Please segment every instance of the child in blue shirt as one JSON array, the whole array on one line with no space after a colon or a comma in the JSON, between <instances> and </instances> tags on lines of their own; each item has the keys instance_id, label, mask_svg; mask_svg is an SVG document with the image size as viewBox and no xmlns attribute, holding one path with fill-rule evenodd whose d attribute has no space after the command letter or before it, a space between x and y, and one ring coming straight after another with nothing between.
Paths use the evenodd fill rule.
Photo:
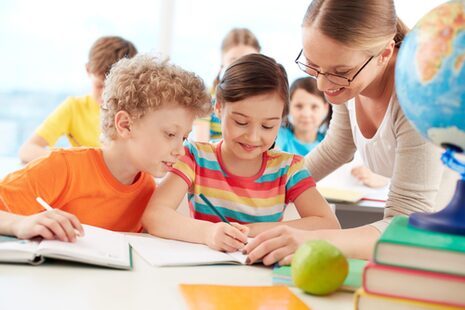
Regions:
<instances>
[{"instance_id":1,"label":"child in blue shirt","mask_svg":"<svg viewBox=\"0 0 465 310\"><path fill-rule=\"evenodd\" d=\"M287 152L304 156L308 153L322 141L324 137L329 124L332 110L330 104L325 100L323 92L319 91L316 84L316 80L308 77L295 80L290 88L290 105L288 118L283 122L283 126L280 128L276 142L277 147L282 150Z\"/></svg>"}]
</instances>

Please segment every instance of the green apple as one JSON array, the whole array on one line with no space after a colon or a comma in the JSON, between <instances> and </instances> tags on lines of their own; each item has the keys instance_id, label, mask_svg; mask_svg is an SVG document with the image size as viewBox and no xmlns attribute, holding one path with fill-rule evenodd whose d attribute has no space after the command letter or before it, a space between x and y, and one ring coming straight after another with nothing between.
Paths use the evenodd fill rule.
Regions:
<instances>
[{"instance_id":1,"label":"green apple","mask_svg":"<svg viewBox=\"0 0 465 310\"><path fill-rule=\"evenodd\" d=\"M311 240L301 245L297 250L293 256L291 267L291 273L294 284L305 292L316 295L326 295L338 289L343 283L348 273L349 266L346 258L338 248L324 240Z\"/></svg>"}]
</instances>

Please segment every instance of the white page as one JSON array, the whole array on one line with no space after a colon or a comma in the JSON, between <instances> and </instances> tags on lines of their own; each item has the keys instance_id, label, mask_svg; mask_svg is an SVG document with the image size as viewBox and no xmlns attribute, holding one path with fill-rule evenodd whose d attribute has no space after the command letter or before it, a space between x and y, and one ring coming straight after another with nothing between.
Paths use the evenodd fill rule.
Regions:
<instances>
[{"instance_id":1,"label":"white page","mask_svg":"<svg viewBox=\"0 0 465 310\"><path fill-rule=\"evenodd\" d=\"M0 261L5 262L33 262L36 255L35 253L39 245L39 241L35 240L23 240L12 237L6 236L0 236Z\"/></svg>"},{"instance_id":2,"label":"white page","mask_svg":"<svg viewBox=\"0 0 465 310\"><path fill-rule=\"evenodd\" d=\"M84 237L78 237L75 242L65 242L54 240L43 240L39 247L38 252L45 256L50 257L84 262L94 264L116 267L130 267L130 258L129 245L123 234L92 226L87 225L83 225L85 233Z\"/></svg>"},{"instance_id":3,"label":"white page","mask_svg":"<svg viewBox=\"0 0 465 310\"><path fill-rule=\"evenodd\" d=\"M205 265L221 263L237 263L244 264L247 257L240 252L228 253L213 250L206 245L166 239L154 237L155 236L146 237L125 235L134 250L150 264L154 266L169 266L192 265Z\"/></svg>"}]
</instances>

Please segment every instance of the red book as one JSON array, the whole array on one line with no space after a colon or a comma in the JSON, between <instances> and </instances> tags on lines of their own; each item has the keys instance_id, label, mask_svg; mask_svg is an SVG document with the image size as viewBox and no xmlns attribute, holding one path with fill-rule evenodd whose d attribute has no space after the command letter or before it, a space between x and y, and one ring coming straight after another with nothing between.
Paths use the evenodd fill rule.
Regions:
<instances>
[{"instance_id":1,"label":"red book","mask_svg":"<svg viewBox=\"0 0 465 310\"><path fill-rule=\"evenodd\" d=\"M392 297L397 297L445 305L465 307L465 277L426 271L415 270L370 263L364 268L363 279L363 287L366 292L376 294Z\"/></svg>"}]
</instances>

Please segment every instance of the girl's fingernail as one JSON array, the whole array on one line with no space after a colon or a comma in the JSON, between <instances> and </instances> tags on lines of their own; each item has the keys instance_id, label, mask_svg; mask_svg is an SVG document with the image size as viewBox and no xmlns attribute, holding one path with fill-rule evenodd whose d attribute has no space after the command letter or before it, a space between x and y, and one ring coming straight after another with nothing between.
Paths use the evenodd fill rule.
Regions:
<instances>
[{"instance_id":1,"label":"girl's fingernail","mask_svg":"<svg viewBox=\"0 0 465 310\"><path fill-rule=\"evenodd\" d=\"M251 262L250 258L247 257L245 262L247 265L251 264Z\"/></svg>"}]
</instances>

